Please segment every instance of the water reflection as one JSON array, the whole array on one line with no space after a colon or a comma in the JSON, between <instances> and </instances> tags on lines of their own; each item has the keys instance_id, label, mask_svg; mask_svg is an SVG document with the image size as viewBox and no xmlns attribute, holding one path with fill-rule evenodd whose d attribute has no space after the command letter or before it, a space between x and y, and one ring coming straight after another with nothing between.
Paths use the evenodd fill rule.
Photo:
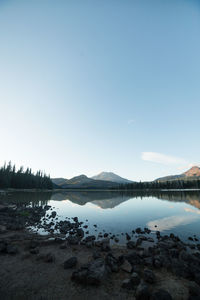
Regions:
<instances>
[{"instance_id":1,"label":"water reflection","mask_svg":"<svg viewBox=\"0 0 200 300\"><path fill-rule=\"evenodd\" d=\"M57 213L59 220L63 220L67 217L72 217L77 216L79 220L84 222L88 219L89 233L97 235L101 232L110 232L121 237L119 242L125 242L122 233L128 232L130 235L136 227L148 227L154 231L158 230L167 234L173 232L183 237L194 234L199 235L200 221L200 191L180 192L150 192L146 191L142 192L113 192L109 191L105 192L91 191L92 192L82 191L76 192L42 192L38 193L32 192L20 192L10 193L5 196L0 196L0 199L5 199L17 205L27 206L28 205L37 206L49 204L53 206ZM98 224L97 229L92 225Z\"/></svg>"}]
</instances>

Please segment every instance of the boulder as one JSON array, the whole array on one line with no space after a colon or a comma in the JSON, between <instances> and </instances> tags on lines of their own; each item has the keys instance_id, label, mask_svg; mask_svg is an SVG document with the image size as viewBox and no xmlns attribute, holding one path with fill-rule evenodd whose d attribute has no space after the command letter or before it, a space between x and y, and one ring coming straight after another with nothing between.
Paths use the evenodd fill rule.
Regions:
<instances>
[{"instance_id":1,"label":"boulder","mask_svg":"<svg viewBox=\"0 0 200 300\"><path fill-rule=\"evenodd\" d=\"M67 269L75 267L77 263L77 257L72 257L70 258L64 262L64 269Z\"/></svg>"},{"instance_id":2,"label":"boulder","mask_svg":"<svg viewBox=\"0 0 200 300\"><path fill-rule=\"evenodd\" d=\"M55 255L50 253L49 253L43 257L44 262L50 263L55 262Z\"/></svg>"},{"instance_id":3,"label":"boulder","mask_svg":"<svg viewBox=\"0 0 200 300\"><path fill-rule=\"evenodd\" d=\"M152 270L148 269L144 269L143 278L144 276L144 281L148 283L152 284L154 283L156 279L155 275Z\"/></svg>"},{"instance_id":4,"label":"boulder","mask_svg":"<svg viewBox=\"0 0 200 300\"><path fill-rule=\"evenodd\" d=\"M150 293L149 289L147 285L143 283L140 283L137 287L135 296L137 300L149 300L150 298Z\"/></svg>"},{"instance_id":5,"label":"boulder","mask_svg":"<svg viewBox=\"0 0 200 300\"><path fill-rule=\"evenodd\" d=\"M172 296L165 290L161 289L153 293L150 299L151 300L172 300Z\"/></svg>"},{"instance_id":6,"label":"boulder","mask_svg":"<svg viewBox=\"0 0 200 300\"><path fill-rule=\"evenodd\" d=\"M97 259L91 263L83 266L78 270L72 273L71 279L76 282L85 285L100 285L102 281L106 278L107 274L107 272L105 264L103 259L99 258L100 259Z\"/></svg>"}]
</instances>

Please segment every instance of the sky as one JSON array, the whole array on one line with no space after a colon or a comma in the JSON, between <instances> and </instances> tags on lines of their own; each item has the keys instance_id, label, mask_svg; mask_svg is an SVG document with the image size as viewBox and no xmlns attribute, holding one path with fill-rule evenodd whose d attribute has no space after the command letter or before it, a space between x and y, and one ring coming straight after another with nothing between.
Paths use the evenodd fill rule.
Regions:
<instances>
[{"instance_id":1,"label":"sky","mask_svg":"<svg viewBox=\"0 0 200 300\"><path fill-rule=\"evenodd\" d=\"M10 160L18 166L30 167L35 171L39 169L44 170L53 177L62 177L69 178L81 174L92 176L102 171L111 171L132 180L151 180L166 175L183 173L191 166L200 164L200 6L199 0L125 0L28 0L0 0L0 164Z\"/></svg>"}]
</instances>

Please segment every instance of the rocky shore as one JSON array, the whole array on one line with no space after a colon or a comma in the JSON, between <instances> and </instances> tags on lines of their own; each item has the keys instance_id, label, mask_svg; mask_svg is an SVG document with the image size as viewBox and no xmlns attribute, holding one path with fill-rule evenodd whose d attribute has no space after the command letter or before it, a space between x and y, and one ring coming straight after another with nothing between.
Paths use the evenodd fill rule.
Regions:
<instances>
[{"instance_id":1,"label":"rocky shore","mask_svg":"<svg viewBox=\"0 0 200 300\"><path fill-rule=\"evenodd\" d=\"M0 299L44 299L60 299L146 299L167 299L200 299L200 244L197 237L189 237L188 244L182 241L172 233L168 236L157 231L154 239L150 235L151 230L138 228L133 229L134 238L125 232L127 242L125 246L111 245L110 240L118 242L118 238L106 232L99 234L98 239L93 235L89 235L87 223L79 222L77 217L62 221L58 220L56 212L49 205L33 207L18 206L1 202L0 207ZM38 230L42 229L49 233L46 237L27 230L34 227Z\"/></svg>"}]
</instances>

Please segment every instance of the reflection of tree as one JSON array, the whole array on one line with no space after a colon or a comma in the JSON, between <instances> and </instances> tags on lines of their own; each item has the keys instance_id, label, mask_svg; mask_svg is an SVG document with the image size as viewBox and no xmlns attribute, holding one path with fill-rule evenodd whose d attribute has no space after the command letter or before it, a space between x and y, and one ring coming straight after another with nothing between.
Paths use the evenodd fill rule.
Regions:
<instances>
[{"instance_id":1,"label":"reflection of tree","mask_svg":"<svg viewBox=\"0 0 200 300\"><path fill-rule=\"evenodd\" d=\"M178 192L180 191L175 192L171 192L167 191L166 192L162 191L164 192L161 192L156 196L158 199L170 201L177 202L184 202L189 204L199 209L200 209L200 191L187 191L183 192L185 191Z\"/></svg>"},{"instance_id":2,"label":"reflection of tree","mask_svg":"<svg viewBox=\"0 0 200 300\"><path fill-rule=\"evenodd\" d=\"M51 198L52 192L23 192L19 191L21 192L11 192L5 195L0 197L0 199L5 200L5 201L13 204L26 206L28 205L35 206L46 205Z\"/></svg>"},{"instance_id":3,"label":"reflection of tree","mask_svg":"<svg viewBox=\"0 0 200 300\"><path fill-rule=\"evenodd\" d=\"M73 192L63 192L59 193L45 192L11 192L3 196L0 196L0 200L3 199L7 200L11 203L14 203L18 205L22 205L26 206L31 204L33 206L46 205L49 200L58 200L56 201L68 200L79 205L84 205L89 202L90 202L104 209L109 208L113 208L122 203L130 199L135 198L151 197L155 197L161 200L171 201L176 202L184 202L190 204L195 207L200 209L200 191L149 191L131 191L127 192L107 191L99 191L101 192L93 191L75 191Z\"/></svg>"}]
</instances>

